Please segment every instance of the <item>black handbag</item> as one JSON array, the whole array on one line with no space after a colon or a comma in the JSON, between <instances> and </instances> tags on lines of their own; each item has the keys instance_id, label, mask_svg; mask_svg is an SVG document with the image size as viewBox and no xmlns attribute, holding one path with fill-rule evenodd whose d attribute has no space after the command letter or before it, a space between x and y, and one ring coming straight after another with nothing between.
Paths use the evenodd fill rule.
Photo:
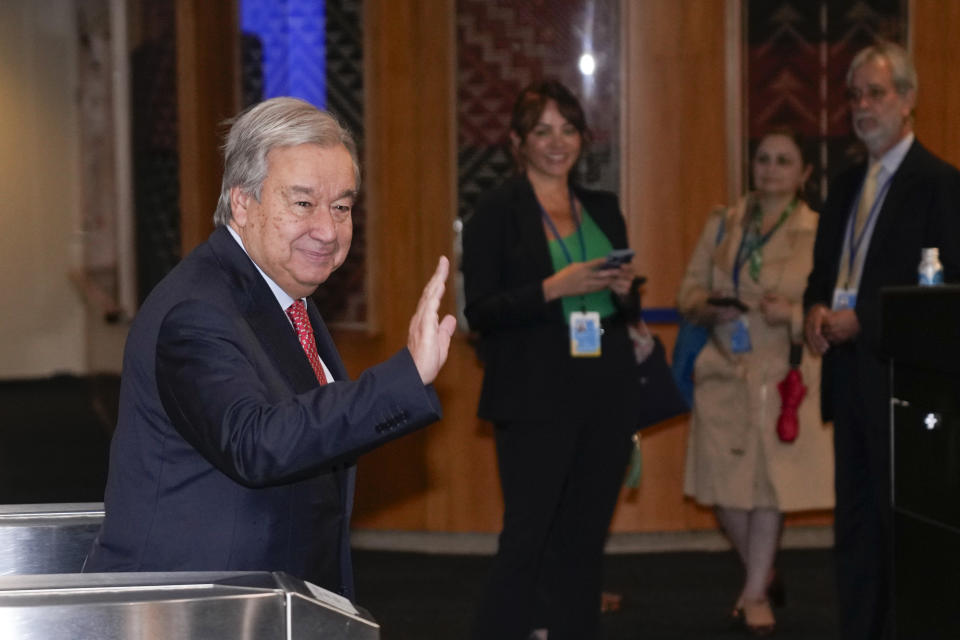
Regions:
<instances>
[{"instance_id":1,"label":"black handbag","mask_svg":"<svg viewBox=\"0 0 960 640\"><path fill-rule=\"evenodd\" d=\"M650 333L642 319L639 289L642 280L636 278L631 286L628 296L628 303L634 310L636 321L629 329L631 339L634 343L637 363L633 372L635 376L639 411L637 429L642 429L659 423L673 417L687 413L689 408L676 382L670 366L667 361L665 348L659 337Z\"/></svg>"},{"instance_id":2,"label":"black handbag","mask_svg":"<svg viewBox=\"0 0 960 640\"><path fill-rule=\"evenodd\" d=\"M638 410L636 428L633 438L634 445L624 484L631 489L639 486L642 473L641 431L675 416L685 414L689 409L674 379L671 369L666 360L666 351L659 337L650 334L641 320L635 326L630 328L631 337L635 343L635 352L638 358L634 373L637 385L636 401Z\"/></svg>"},{"instance_id":3,"label":"black handbag","mask_svg":"<svg viewBox=\"0 0 960 640\"><path fill-rule=\"evenodd\" d=\"M659 337L650 333L643 320L639 290L642 280L634 279L629 291L627 303L634 310L636 321L627 328L633 343L636 363L633 373L636 381L637 423L633 439L634 445L624 484L631 488L638 488L642 473L641 430L688 412L688 406L676 382L671 368L667 363L665 347Z\"/></svg>"},{"instance_id":4,"label":"black handbag","mask_svg":"<svg viewBox=\"0 0 960 640\"><path fill-rule=\"evenodd\" d=\"M637 429L649 427L674 417L687 413L689 409L675 381L671 368L667 362L664 345L658 336L652 334L653 348L645 359L637 364L634 373L637 384L637 400L639 407Z\"/></svg>"}]
</instances>

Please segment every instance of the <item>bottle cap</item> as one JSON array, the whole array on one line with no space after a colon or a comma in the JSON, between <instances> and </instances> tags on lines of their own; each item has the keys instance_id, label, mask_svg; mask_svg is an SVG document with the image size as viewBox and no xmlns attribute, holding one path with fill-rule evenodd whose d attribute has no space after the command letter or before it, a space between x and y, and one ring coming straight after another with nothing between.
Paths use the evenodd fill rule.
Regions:
<instances>
[{"instance_id":1,"label":"bottle cap","mask_svg":"<svg viewBox=\"0 0 960 640\"><path fill-rule=\"evenodd\" d=\"M924 259L931 258L938 258L939 250L936 246L931 248L922 248L922 256Z\"/></svg>"}]
</instances>

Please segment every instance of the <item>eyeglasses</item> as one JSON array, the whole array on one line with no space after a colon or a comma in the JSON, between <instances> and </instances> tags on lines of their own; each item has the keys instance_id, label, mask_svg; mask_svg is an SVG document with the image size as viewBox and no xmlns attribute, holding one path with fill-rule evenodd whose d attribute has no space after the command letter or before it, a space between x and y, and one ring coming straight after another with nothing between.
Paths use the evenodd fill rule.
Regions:
<instances>
[{"instance_id":1,"label":"eyeglasses","mask_svg":"<svg viewBox=\"0 0 960 640\"><path fill-rule=\"evenodd\" d=\"M846 92L846 96L849 103L854 104L858 104L864 96L869 103L877 103L883 100L891 91L883 87L875 86L870 86L865 91L855 88L848 88Z\"/></svg>"}]
</instances>

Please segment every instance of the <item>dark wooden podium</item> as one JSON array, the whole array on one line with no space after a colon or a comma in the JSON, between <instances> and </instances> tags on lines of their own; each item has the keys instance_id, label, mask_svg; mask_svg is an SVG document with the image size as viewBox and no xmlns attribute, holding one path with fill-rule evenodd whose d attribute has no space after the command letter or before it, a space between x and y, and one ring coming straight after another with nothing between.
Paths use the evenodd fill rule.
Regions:
<instances>
[{"instance_id":1,"label":"dark wooden podium","mask_svg":"<svg viewBox=\"0 0 960 640\"><path fill-rule=\"evenodd\" d=\"M960 638L960 286L890 288L883 292L882 343L891 363L892 489L894 521L893 577L895 637L899 640L911 639Z\"/></svg>"}]
</instances>

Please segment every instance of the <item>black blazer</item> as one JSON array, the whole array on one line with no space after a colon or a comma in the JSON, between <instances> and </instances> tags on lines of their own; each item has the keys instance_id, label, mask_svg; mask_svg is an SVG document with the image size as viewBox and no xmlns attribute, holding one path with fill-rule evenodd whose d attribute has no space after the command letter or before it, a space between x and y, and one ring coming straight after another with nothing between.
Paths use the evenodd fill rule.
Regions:
<instances>
[{"instance_id":1,"label":"black blazer","mask_svg":"<svg viewBox=\"0 0 960 640\"><path fill-rule=\"evenodd\" d=\"M878 216L864 264L855 310L861 330L853 344L830 349L823 359L822 410L825 421L833 418L833 381L841 382L843 363L854 357L858 366L856 379L844 379L843 383L856 385L870 403L885 402L886 372L880 349L880 291L884 286L916 284L922 247L938 247L946 281L960 280L960 172L928 151L918 141L914 141L894 176ZM831 183L829 195L821 212L814 250L814 263L804 296L805 309L818 303L830 306L841 260L847 222L866 173L866 164L861 164L842 173Z\"/></svg>"},{"instance_id":2,"label":"black blazer","mask_svg":"<svg viewBox=\"0 0 960 640\"><path fill-rule=\"evenodd\" d=\"M424 386L407 349L351 381L315 305L307 303L318 351L336 382L320 387L287 317L253 263L225 228L219 228L156 286L140 310L130 330L124 356L118 424L112 441L105 501L106 516L83 570L88 571L281 570L352 597L349 532L354 480L353 460L362 452L437 419L441 410L433 388Z\"/></svg>"},{"instance_id":3,"label":"black blazer","mask_svg":"<svg viewBox=\"0 0 960 640\"><path fill-rule=\"evenodd\" d=\"M631 344L626 329L626 310L604 323L601 358L571 358L569 335L560 300L545 303L541 282L554 273L540 211L532 186L525 176L517 176L483 196L464 228L462 267L466 302L464 311L471 328L480 334L478 351L485 367L478 416L493 421L555 419L571 416L583 417L600 407L628 415L636 410L630 394L636 385L630 374L635 365ZM616 249L627 247L626 227L614 194L575 187L576 196Z\"/></svg>"}]
</instances>

